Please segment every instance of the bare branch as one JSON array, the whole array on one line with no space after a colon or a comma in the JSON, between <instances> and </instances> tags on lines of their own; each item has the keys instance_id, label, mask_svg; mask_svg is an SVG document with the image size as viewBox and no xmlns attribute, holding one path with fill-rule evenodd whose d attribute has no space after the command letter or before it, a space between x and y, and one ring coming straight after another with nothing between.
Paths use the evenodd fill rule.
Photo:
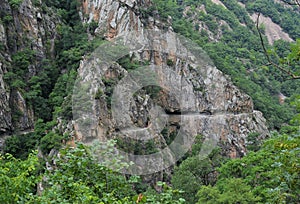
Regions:
<instances>
[{"instance_id":1,"label":"bare branch","mask_svg":"<svg viewBox=\"0 0 300 204\"><path fill-rule=\"evenodd\" d=\"M293 5L292 6L296 5L300 7L300 1L298 0L292 0L294 1L286 0L280 0L283 2L289 5Z\"/></svg>"},{"instance_id":2,"label":"bare branch","mask_svg":"<svg viewBox=\"0 0 300 204\"><path fill-rule=\"evenodd\" d=\"M283 72L291 77L290 79L300 79L300 76L294 74L289 70L273 62L270 57L266 49L266 48L263 38L262 34L259 29L259 23L260 13L258 13L256 24L256 28L259 34L260 39L263 50L268 62L269 62L267 66L269 66L271 65ZM296 0L294 1L298 1L300 0Z\"/></svg>"}]
</instances>

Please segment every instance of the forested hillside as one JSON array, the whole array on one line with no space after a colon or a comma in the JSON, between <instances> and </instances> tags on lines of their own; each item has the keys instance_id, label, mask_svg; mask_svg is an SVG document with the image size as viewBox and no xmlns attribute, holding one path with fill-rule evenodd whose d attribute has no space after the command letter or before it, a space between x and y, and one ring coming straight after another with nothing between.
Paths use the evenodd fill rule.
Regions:
<instances>
[{"instance_id":1,"label":"forested hillside","mask_svg":"<svg viewBox=\"0 0 300 204\"><path fill-rule=\"evenodd\" d=\"M0 203L295 203L299 203L300 195L300 6L298 1L244 0L125 0L112 1L72 0L3 0L0 5ZM125 120L118 127L118 118L114 118L115 110L114 92L127 73L134 73L147 66L163 68L158 71L163 87L151 84L135 92L130 102L128 113L120 110L117 116ZM149 167L143 167L144 163L129 162L118 154L120 150L130 155L153 155L170 146L183 153L180 158L173 152L168 152L170 165L164 167L164 161L148 160ZM171 93L177 78L165 70L173 70L185 77L187 105L182 107ZM123 35L130 39L132 31L140 34L132 43L143 42L144 50L124 51L122 46L111 50L113 40ZM142 141L130 137L121 129L128 124L129 119L139 131L154 127L147 132L152 139ZM205 53L201 57L210 58L207 65L198 65L191 59L181 57L179 53L186 52L183 44L194 54ZM193 135L193 142L184 153L185 137L178 142L177 136L182 132ZM152 112L157 103L169 119L161 122L162 116ZM102 51L111 54L100 63L95 53L101 55ZM190 39L181 44L170 36L173 32L179 35L178 39ZM82 123L78 123L74 109L83 112ZM154 41L160 45L150 51L145 48ZM206 141L217 136L216 145L208 146ZM83 96L87 93L92 93L93 106ZM120 53L124 55L112 63L109 58ZM154 76L145 71L141 74L150 81ZM155 30L161 38L149 37L152 33L147 30ZM79 79L89 83L77 89ZM136 166L136 175L125 170ZM210 148L207 156L200 155L205 148ZM91 111L93 117L85 116L86 111ZM138 173L142 169L148 169L147 173ZM169 87L163 82L170 78ZM156 128L160 130L158 134L151 132ZM81 125L89 130L83 132ZM98 142L98 138L107 140ZM166 127L160 128L161 123Z\"/></svg>"}]
</instances>

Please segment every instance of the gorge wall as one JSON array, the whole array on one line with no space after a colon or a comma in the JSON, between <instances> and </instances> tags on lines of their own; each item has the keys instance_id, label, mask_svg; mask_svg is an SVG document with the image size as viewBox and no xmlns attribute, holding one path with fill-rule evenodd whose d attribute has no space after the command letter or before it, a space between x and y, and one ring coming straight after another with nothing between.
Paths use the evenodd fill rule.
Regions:
<instances>
[{"instance_id":1,"label":"gorge wall","mask_svg":"<svg viewBox=\"0 0 300 204\"><path fill-rule=\"evenodd\" d=\"M121 78L127 75L129 71L120 64L114 64L110 66L105 66L97 62L97 55L82 62L79 70L79 74L83 81L95 80L93 90L99 90L103 94L95 101L94 115L99 121L93 131L88 133L92 138L87 137L78 130L76 137L80 140L88 142L98 137L118 138L127 133L120 133L120 128L125 128L131 125L141 128L145 128L145 134L151 134L151 125L156 125L150 115L155 103L160 105L168 116L165 133L161 133L155 136L158 142L154 145L158 148L167 145L166 139L176 133L181 125L185 125L187 131L194 135L203 135L207 137L214 135L220 139L219 145L223 147L223 153L233 158L243 156L246 152L247 136L251 133L259 133L262 140L268 133L264 118L260 112L254 110L251 98L240 91L232 83L229 78L219 71L210 60L204 61L194 60L195 56L200 55L202 50L188 51L176 37L168 23L163 24L158 19L151 17L144 19L140 17L139 6L145 7L149 6L150 2L129 0L117 1L92 1L86 0L82 2L81 13L83 22L97 21L98 25L97 32L104 33L109 42L122 37L123 41L128 41L128 46L137 43L152 50L142 49L130 53L131 59L149 63L149 67L155 67L157 76L161 79L159 85L170 91L161 90L156 98L151 98L149 93L141 91L130 100L129 110L119 113L128 120L122 121L120 126L118 119L112 117L109 105L107 88L108 89L107 81L114 81L114 85L118 84ZM176 101L174 81L185 79L185 84L180 88L187 91L180 96L185 99L183 108ZM181 119L191 113L195 115L181 124ZM170 70L180 74L176 78L166 70ZM189 58L184 58L183 53L189 53ZM149 34L148 28L156 31ZM95 78L95 71L88 71L96 68L97 74ZM208 56L204 54L199 58Z\"/></svg>"},{"instance_id":2,"label":"gorge wall","mask_svg":"<svg viewBox=\"0 0 300 204\"><path fill-rule=\"evenodd\" d=\"M207 138L214 134L219 139L219 145L223 150L223 154L232 157L240 157L246 153L247 136L251 133L259 133L261 139L265 137L268 133L264 118L260 112L254 110L251 98L233 85L229 78L217 69L210 60L204 62L195 59L201 52L186 49L182 42L178 42L171 26L172 21L170 17L167 22L161 22L158 15L145 18L140 10L152 4L149 0L82 0L79 13L84 24L96 22L98 26L95 31L96 37L104 35L107 40L112 42L122 36L129 42L136 42L145 47L151 47L151 50L143 49L133 51L128 55L131 61L146 64L153 67L159 79L159 84L166 89L156 91L141 89L130 101L129 110L121 114L130 121L117 121L112 115L110 100L114 86L130 71L121 63L114 63L108 66L100 66L95 55L82 61L78 71L79 76L87 81L96 80L93 88L100 94L95 97L95 103L93 107L93 115L97 118L96 125L88 134L82 134L78 129L76 122L69 122L69 128L77 139L87 143L97 138L117 138L122 137L119 130L119 124L125 129L128 123L140 128L144 128L147 134L152 134L148 126L155 126L155 104L159 105L167 117L165 125L161 132L155 135L154 149L165 147L179 130L181 126L186 126L184 130L193 135L202 135ZM8 74L11 70L19 68L12 58L20 52L27 52L28 47L35 53L28 59L30 63L25 65L22 78L27 81L38 73L43 72L45 59L54 59L55 53L55 41L58 37L57 31L60 20L50 8L41 7L42 3L38 1L25 0L15 7L6 0L0 2L1 19L5 19L0 23L0 38L1 44L0 59L0 149L5 137L17 133L24 133L33 129L34 117L33 107L24 96L24 91L15 84L10 84ZM176 93L173 84L179 80L184 80L183 89L187 90L181 96L184 100L184 109L176 100ZM193 115L182 124L182 118L188 118ZM92 72L92 68L96 68L96 75ZM200 56L207 58L206 53ZM183 55L188 53L188 59ZM179 74L174 77L171 73ZM156 32L149 33L149 29Z\"/></svg>"}]
</instances>

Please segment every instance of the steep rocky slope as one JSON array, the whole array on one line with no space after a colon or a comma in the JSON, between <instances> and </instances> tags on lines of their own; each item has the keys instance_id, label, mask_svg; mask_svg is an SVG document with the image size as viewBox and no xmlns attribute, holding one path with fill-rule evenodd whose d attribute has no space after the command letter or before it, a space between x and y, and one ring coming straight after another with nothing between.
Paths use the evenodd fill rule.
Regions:
<instances>
[{"instance_id":1,"label":"steep rocky slope","mask_svg":"<svg viewBox=\"0 0 300 204\"><path fill-rule=\"evenodd\" d=\"M154 17L142 18L140 8L149 6L152 2L148 1L121 0L117 1L92 1L86 0L82 2L80 13L83 23L88 23L94 21L98 23L98 27L94 32L99 35L105 35L106 39L111 40L115 39L122 35L127 36L133 32L137 37L137 41L146 46L153 47L152 51L143 50L135 53L135 58L159 67L157 74L162 80L170 77L165 70L172 70L181 74L178 76L186 80L186 89L190 91L184 97L191 101L189 106L193 106L189 111L197 114L187 121L188 129L194 135L200 134L207 137L214 135L223 141L224 153L232 157L244 156L247 135L251 132L259 132L263 139L268 133L262 113L253 110L253 104L249 96L242 93L219 71L212 64L200 68L197 61L187 61L181 56L181 52L186 52L181 46L174 41L170 17L169 22L162 23L159 18ZM38 72L43 70L42 61L48 57L54 57L55 46L54 42L57 37L56 28L60 20L49 10L41 7L41 2L35 2L34 6L31 0L26 0L17 6L11 5L6 1L1 2L1 19L6 19L1 25L1 41L3 45L1 52L1 104L0 122L2 139L13 132L19 131L23 132L30 131L33 127L34 115L32 107L25 100L21 90L4 81L4 76L16 66L12 61L13 56L29 47L34 53L30 63L26 68L26 76L21 76L28 80ZM160 138L156 148L167 145L166 139L177 133L186 110L182 110L179 104L175 102L172 94L161 91L158 97L153 99L146 91L139 93L130 106L130 112L126 113L135 125L145 128L153 123L147 114L151 114L151 109L157 102L169 116L169 120L166 126L164 135L160 132L157 137ZM97 101L97 107L96 116L99 120L96 133L89 135L81 135L79 131L75 132L77 139L87 142L92 138L99 137L118 137L118 128L110 113L109 102L101 97ZM120 65L109 67L100 67L97 76L101 78L98 89L104 90L113 85L106 82L110 80L116 84L119 78L128 72ZM146 29L158 30L166 39L160 38L155 44L151 43L150 36L146 35ZM82 74L87 70L86 61L82 61L79 74L89 78L91 73L87 71L88 75ZM173 77L169 84L163 84L167 89L171 89L172 80L179 80ZM109 93L105 92L106 98ZM196 53L189 53L195 56ZM166 27L168 31L163 31Z\"/></svg>"},{"instance_id":2,"label":"steep rocky slope","mask_svg":"<svg viewBox=\"0 0 300 204\"><path fill-rule=\"evenodd\" d=\"M43 71L42 62L46 57L47 53L53 56L54 49L54 41L56 38L56 26L59 21L55 14L50 15L40 6L42 2L34 1L37 5L33 5L33 1L29 0L20 1L17 5L5 0L0 2L0 14L1 18L0 27L0 39L1 43L0 58L1 59L0 66L0 147L3 140L3 136L12 134L14 132L21 132L31 131L33 128L34 118L33 107L28 105L28 101L24 99L24 90L22 90L19 85L11 81L17 78L22 78L26 83L39 72ZM12 59L20 53L25 54L32 52L33 53L26 62L16 59L17 60ZM17 76L9 77L9 74L14 70L20 70L24 69L24 75L20 77L20 71Z\"/></svg>"},{"instance_id":3,"label":"steep rocky slope","mask_svg":"<svg viewBox=\"0 0 300 204\"><path fill-rule=\"evenodd\" d=\"M109 66L101 64L101 49L90 59L83 61L79 70L80 79L84 82L95 80L89 92L96 94L94 90L100 90L101 96L94 103L94 108L89 110L93 118L99 118L99 121L85 129L80 129L80 123L75 122L76 138L87 143L93 139L107 137L111 138L130 137L130 133L121 130L134 126L142 128L145 135L151 134L151 125L155 127L155 121L146 114L151 115L151 110L157 102L168 116L165 132L155 135L156 141L155 148L163 147L167 144L166 140L182 126L184 132L188 132L194 136L200 134L208 138L214 136L220 139L219 145L223 146L223 153L233 158L243 156L246 152L247 134L257 132L263 138L269 133L265 125L265 120L260 112L253 110L253 104L251 98L237 89L230 81L228 77L224 76L210 61L203 65L203 61L195 60L201 54L197 51L192 52L186 50L181 42L175 37L171 27L165 26L157 19L150 17L146 19L140 19L139 6L146 6L150 2L140 1L91 1L87 0L83 2L81 10L84 22L93 21L98 22L98 33L104 32L107 38L112 42L120 37L126 42L125 47L138 43L146 49L137 50L133 49L131 55L133 60L148 62L153 68L159 79L159 84L168 92L161 90L156 98L151 98L149 93L141 91L130 100L129 110L121 110L118 116L124 119L114 118L111 114L107 91L107 81L114 81L113 87L119 83L119 79L125 76L128 72L124 67L115 64ZM186 80L181 90L186 90L183 94L177 93L186 100L183 106L175 102L176 98L174 82L180 80ZM182 53L189 53L189 58L184 58ZM178 78L172 76L172 72L179 73ZM148 29L154 29L157 33L149 33ZM159 30L163 27L167 27L167 31ZM192 113L192 118L188 116ZM151 48L150 52L147 48Z\"/></svg>"}]
</instances>

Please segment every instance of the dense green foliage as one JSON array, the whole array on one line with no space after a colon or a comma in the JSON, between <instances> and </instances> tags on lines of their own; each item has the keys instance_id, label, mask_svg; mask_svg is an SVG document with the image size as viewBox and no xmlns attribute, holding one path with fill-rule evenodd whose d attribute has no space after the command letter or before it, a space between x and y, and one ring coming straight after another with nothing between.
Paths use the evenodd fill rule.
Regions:
<instances>
[{"instance_id":1,"label":"dense green foliage","mask_svg":"<svg viewBox=\"0 0 300 204\"><path fill-rule=\"evenodd\" d=\"M50 147L58 149L61 145L62 136L59 136L58 134L51 131L52 129L56 124L54 121L46 123L45 124L43 120L40 119L36 121L35 126L35 130L36 131L21 135L17 134L10 137L5 141L4 152L11 154L15 157L23 159L26 159L31 151L36 149L40 146L43 153L49 153L50 149L49 150ZM54 135L57 137L52 137Z\"/></svg>"},{"instance_id":2,"label":"dense green foliage","mask_svg":"<svg viewBox=\"0 0 300 204\"><path fill-rule=\"evenodd\" d=\"M138 198L141 198L138 203L151 203L155 204L178 203L183 203L185 199L174 199L175 196L180 194L180 191L175 190L160 181L157 185L162 187L162 193L158 193L150 189L143 193L138 195L135 189L135 184L139 181L139 177L132 177L128 179L124 176L114 172L98 161L90 147L80 144L75 148L66 148L61 150L59 154L52 158L51 166L44 170L43 163L40 162L36 152L29 154L28 158L24 160L15 159L11 154L0 155L0 185L1 189L0 194L0 199L1 203L92 203L115 203L126 204L137 203ZM115 158L114 165L122 168L127 166L123 163L119 159ZM44 190L41 192L37 190L37 186L43 186ZM109 141L107 146L111 147L114 143ZM103 151L101 156L106 155ZM111 150L108 148L106 154Z\"/></svg>"},{"instance_id":3,"label":"dense green foliage","mask_svg":"<svg viewBox=\"0 0 300 204\"><path fill-rule=\"evenodd\" d=\"M219 161L216 157L220 156L216 153L204 159L200 159L199 155L194 155L196 156L189 157L180 164L180 166L175 168L174 173L172 177L172 185L177 188L184 190L183 197L190 203L196 203L196 198L195 196L198 190L202 185L207 185L216 183L214 176L215 172L215 168L220 165Z\"/></svg>"},{"instance_id":4,"label":"dense green foliage","mask_svg":"<svg viewBox=\"0 0 300 204\"><path fill-rule=\"evenodd\" d=\"M185 191L182 195L188 203L196 203L197 201L196 195L200 187L204 185L211 185L215 184L216 180L216 168L220 166L225 160L220 154L220 149L215 149L205 158L200 157L199 153L202 147L202 136L197 136L191 152L192 153L188 154L186 159L181 162L179 166L175 167L171 182L174 187Z\"/></svg>"},{"instance_id":5,"label":"dense green foliage","mask_svg":"<svg viewBox=\"0 0 300 204\"><path fill-rule=\"evenodd\" d=\"M182 195L188 203L229 203L297 203L300 198L300 182L299 178L300 172L300 164L299 160L300 152L300 136L299 127L285 126L280 133L273 133L272 137L264 142L259 150L255 152L249 152L245 157L237 159L226 159L221 157L218 151L214 151L206 158L201 158L194 149L201 146L199 142L194 145L193 153L178 166L174 168L174 173L172 177L172 185L176 188L180 189L184 191Z\"/></svg>"},{"instance_id":6,"label":"dense green foliage","mask_svg":"<svg viewBox=\"0 0 300 204\"><path fill-rule=\"evenodd\" d=\"M272 138L266 141L261 149L257 152L251 152L246 156L241 159L237 159L231 160L218 169L219 174L217 183L214 187L208 186L201 187L198 196L201 199L198 201L205 201L207 196L214 197L213 203L249 203L251 201L242 199L254 199L263 203L297 203L300 198L300 182L299 178L300 172L300 165L299 161L300 151L300 139L299 128L295 133L287 135L285 134L274 134ZM227 197L232 193L237 196L241 196L233 201L227 200L226 202L222 199L229 199ZM205 203L211 203L207 199ZM232 188L236 189L234 192Z\"/></svg>"},{"instance_id":7,"label":"dense green foliage","mask_svg":"<svg viewBox=\"0 0 300 204\"><path fill-rule=\"evenodd\" d=\"M1 189L0 194L1 203L10 203L25 202L29 200L32 195L36 190L36 186L37 182L42 178L38 176L37 166L39 166L39 162L37 157L33 154L29 155L28 159L24 160L20 160L15 158L9 154L4 155L0 155L0 185Z\"/></svg>"},{"instance_id":8,"label":"dense green foliage","mask_svg":"<svg viewBox=\"0 0 300 204\"><path fill-rule=\"evenodd\" d=\"M230 178L230 179L219 180L216 186L215 187L207 186L202 186L199 191L197 195L198 195L199 199L197 203L200 204L222 204L241 203L245 204L250 203L259 203L261 197L257 197L252 193L251 189L252 189L250 185L245 184L243 180L239 179Z\"/></svg>"}]
</instances>

